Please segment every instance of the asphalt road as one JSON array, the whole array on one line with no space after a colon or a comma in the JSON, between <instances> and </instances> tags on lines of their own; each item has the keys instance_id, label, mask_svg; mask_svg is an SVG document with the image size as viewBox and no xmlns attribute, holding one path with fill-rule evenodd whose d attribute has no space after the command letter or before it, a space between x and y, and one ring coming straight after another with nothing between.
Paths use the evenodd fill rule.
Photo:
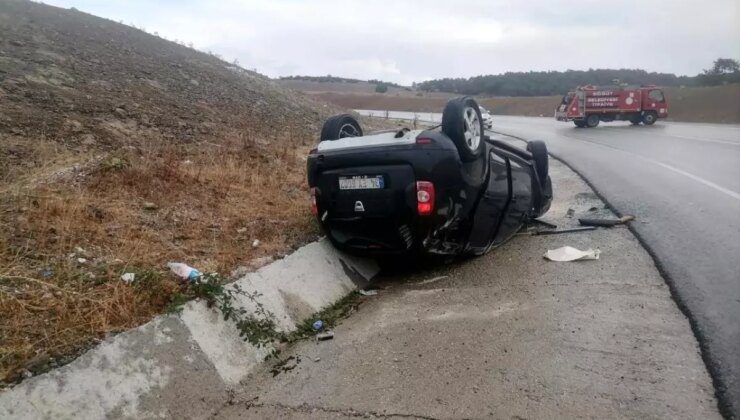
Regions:
<instances>
[{"instance_id":1,"label":"asphalt road","mask_svg":"<svg viewBox=\"0 0 740 420\"><path fill-rule=\"evenodd\" d=\"M619 212L638 216L632 228L657 260L674 292L674 298L689 316L702 348L703 356L713 377L724 413L737 417L740 412L740 126L659 122L652 126L632 126L626 123L603 124L595 129L577 129L570 123L558 122L551 118L537 118L496 116L494 129L500 132L525 138L545 140L550 151L580 173Z\"/></svg>"}]
</instances>

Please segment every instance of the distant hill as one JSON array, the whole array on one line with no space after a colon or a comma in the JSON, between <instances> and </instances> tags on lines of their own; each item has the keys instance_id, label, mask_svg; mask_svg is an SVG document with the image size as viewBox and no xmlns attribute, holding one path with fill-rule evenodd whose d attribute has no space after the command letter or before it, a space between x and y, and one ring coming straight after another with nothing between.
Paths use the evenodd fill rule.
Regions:
<instances>
[{"instance_id":1,"label":"distant hill","mask_svg":"<svg viewBox=\"0 0 740 420\"><path fill-rule=\"evenodd\" d=\"M330 76L322 76L318 77L308 76L291 76L277 79L276 83L288 88L307 93L339 92L346 93L380 93L379 90L386 94L393 94L412 91L411 87L405 87L394 83L375 80L369 80L367 81Z\"/></svg>"},{"instance_id":2,"label":"distant hill","mask_svg":"<svg viewBox=\"0 0 740 420\"><path fill-rule=\"evenodd\" d=\"M659 73L636 69L591 69L584 71L571 70L563 71L521 72L509 72L497 75L485 75L466 78L444 78L417 83L413 86L419 90L431 92L435 91L471 95L512 96L539 96L562 95L578 86L587 84L604 85L613 84L614 80L631 85L652 84L665 87L696 86L715 85L725 82L734 83L740 82L740 73L709 77L705 75L690 76L679 76L669 73Z\"/></svg>"}]
</instances>

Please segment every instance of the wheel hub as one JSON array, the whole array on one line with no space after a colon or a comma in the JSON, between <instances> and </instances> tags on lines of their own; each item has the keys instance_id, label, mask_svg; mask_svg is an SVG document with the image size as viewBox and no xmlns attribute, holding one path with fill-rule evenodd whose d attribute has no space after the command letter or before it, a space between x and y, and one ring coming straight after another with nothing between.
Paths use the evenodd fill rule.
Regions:
<instances>
[{"instance_id":1,"label":"wheel hub","mask_svg":"<svg viewBox=\"0 0 740 420\"><path fill-rule=\"evenodd\" d=\"M477 150L482 136L478 114L473 107L466 107L463 112L464 130L465 143L470 150L473 151Z\"/></svg>"}]
</instances>

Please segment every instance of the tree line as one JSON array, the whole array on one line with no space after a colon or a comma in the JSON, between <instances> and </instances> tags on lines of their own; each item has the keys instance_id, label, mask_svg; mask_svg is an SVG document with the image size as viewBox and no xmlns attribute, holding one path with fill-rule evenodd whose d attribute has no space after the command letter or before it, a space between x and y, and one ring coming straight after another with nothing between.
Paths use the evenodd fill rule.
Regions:
<instances>
[{"instance_id":1,"label":"tree line","mask_svg":"<svg viewBox=\"0 0 740 420\"><path fill-rule=\"evenodd\" d=\"M485 75L468 78L448 78L432 80L414 84L413 87L419 90L449 92L469 95L486 94L501 96L540 96L561 95L578 86L588 84L598 85L625 84L632 85L653 84L666 87L689 86L709 86L732 83L740 83L740 66L737 60L720 58L714 62L713 67L696 76L680 76L670 73L649 72L638 69L591 69L583 71L578 70L529 72L509 72L497 75Z\"/></svg>"},{"instance_id":2,"label":"tree line","mask_svg":"<svg viewBox=\"0 0 740 420\"><path fill-rule=\"evenodd\" d=\"M322 76L308 76L296 75L294 76L284 76L279 78L282 80L294 80L318 82L324 83L328 82L351 83L356 83L365 82L364 80L350 78L338 77L330 75ZM378 80L379 79L370 79L365 81L370 84L381 86L391 86L400 88L404 88L404 87L396 83Z\"/></svg>"}]
</instances>

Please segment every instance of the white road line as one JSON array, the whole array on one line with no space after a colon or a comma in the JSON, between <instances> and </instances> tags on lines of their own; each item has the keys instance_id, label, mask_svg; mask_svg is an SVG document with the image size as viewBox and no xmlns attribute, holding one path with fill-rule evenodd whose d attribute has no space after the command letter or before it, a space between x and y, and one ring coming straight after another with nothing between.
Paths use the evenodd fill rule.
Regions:
<instances>
[{"instance_id":1,"label":"white road line","mask_svg":"<svg viewBox=\"0 0 740 420\"><path fill-rule=\"evenodd\" d=\"M636 157L646 162L651 163L679 174L693 180L740 201L740 193L734 191L683 170L656 160L649 158L612 146L601 143L592 138L576 137L561 135L564 137L589 143L625 153ZM539 130L530 130L531 131L541 131ZM547 134L551 135L554 133L549 133ZM507 134L502 132L501 134Z\"/></svg>"},{"instance_id":2,"label":"white road line","mask_svg":"<svg viewBox=\"0 0 740 420\"><path fill-rule=\"evenodd\" d=\"M638 155L635 155L646 161L651 162L662 167L687 177L714 189L727 195L737 200L740 200L740 193L730 190L707 180L667 164L647 158L642 157Z\"/></svg>"},{"instance_id":3,"label":"white road line","mask_svg":"<svg viewBox=\"0 0 740 420\"><path fill-rule=\"evenodd\" d=\"M592 138L574 137L566 136L573 139L584 141L589 143L619 151L634 156L639 159L659 166L684 176L729 196L739 201L740 201L740 193L734 191L726 188L700 177L675 167L653 159L649 158L621 149L598 142Z\"/></svg>"},{"instance_id":4,"label":"white road line","mask_svg":"<svg viewBox=\"0 0 740 420\"><path fill-rule=\"evenodd\" d=\"M671 134L658 134L661 136L668 137L672 137L689 140L703 142L709 142L713 143L726 144L734 146L740 146L740 142L735 142L723 140L715 139L700 138L684 136L677 135Z\"/></svg>"}]
</instances>

